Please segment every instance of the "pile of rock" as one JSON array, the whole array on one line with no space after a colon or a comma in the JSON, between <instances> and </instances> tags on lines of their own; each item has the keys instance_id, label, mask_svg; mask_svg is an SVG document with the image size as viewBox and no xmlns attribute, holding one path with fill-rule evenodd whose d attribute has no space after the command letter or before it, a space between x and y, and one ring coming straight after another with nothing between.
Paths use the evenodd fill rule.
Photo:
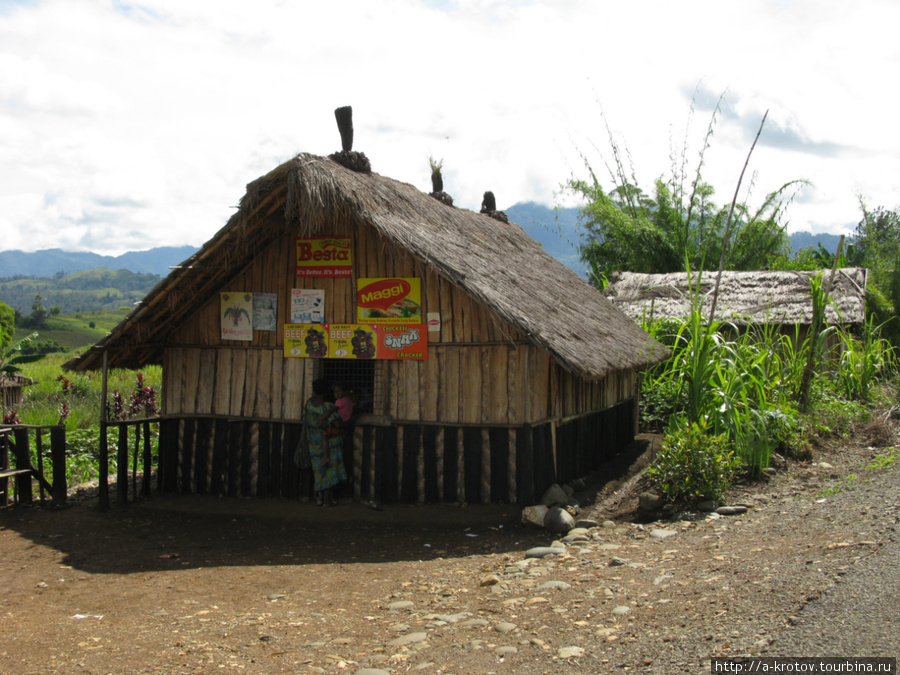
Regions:
<instances>
[{"instance_id":1,"label":"pile of rock","mask_svg":"<svg viewBox=\"0 0 900 675\"><path fill-rule=\"evenodd\" d=\"M523 509L522 518L523 522L534 524L555 533L564 534L579 526L580 505L574 495L577 490L584 489L585 485L583 480L578 479L566 485L552 484L544 494L538 504Z\"/></svg>"}]
</instances>

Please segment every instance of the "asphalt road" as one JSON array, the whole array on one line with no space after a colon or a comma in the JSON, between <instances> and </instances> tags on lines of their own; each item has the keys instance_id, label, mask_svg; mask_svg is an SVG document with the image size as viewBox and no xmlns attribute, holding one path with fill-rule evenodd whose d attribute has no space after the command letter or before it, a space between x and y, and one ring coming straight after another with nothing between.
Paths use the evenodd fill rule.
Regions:
<instances>
[{"instance_id":1,"label":"asphalt road","mask_svg":"<svg viewBox=\"0 0 900 675\"><path fill-rule=\"evenodd\" d=\"M860 519L864 518L860 505L868 505L883 522L883 537L875 551L848 569L838 582L819 597L807 604L791 626L786 627L771 644L765 656L800 657L900 657L900 452L891 466L874 477L869 484L854 491Z\"/></svg>"}]
</instances>

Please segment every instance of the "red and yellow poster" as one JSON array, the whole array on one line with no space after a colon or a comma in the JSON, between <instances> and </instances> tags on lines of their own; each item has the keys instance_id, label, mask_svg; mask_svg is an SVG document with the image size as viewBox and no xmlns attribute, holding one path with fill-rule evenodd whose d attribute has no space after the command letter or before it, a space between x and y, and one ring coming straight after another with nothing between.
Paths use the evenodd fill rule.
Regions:
<instances>
[{"instance_id":1,"label":"red and yellow poster","mask_svg":"<svg viewBox=\"0 0 900 675\"><path fill-rule=\"evenodd\" d=\"M360 323L379 324L383 323L398 324L423 324L421 297L421 283L419 278L359 278L357 282L357 318Z\"/></svg>"},{"instance_id":2,"label":"red and yellow poster","mask_svg":"<svg viewBox=\"0 0 900 675\"><path fill-rule=\"evenodd\" d=\"M352 277L352 266L351 241L350 237L310 237L296 239L296 277Z\"/></svg>"},{"instance_id":3,"label":"red and yellow poster","mask_svg":"<svg viewBox=\"0 0 900 675\"><path fill-rule=\"evenodd\" d=\"M303 358L421 360L427 360L427 332L425 324L284 324L284 358Z\"/></svg>"}]
</instances>

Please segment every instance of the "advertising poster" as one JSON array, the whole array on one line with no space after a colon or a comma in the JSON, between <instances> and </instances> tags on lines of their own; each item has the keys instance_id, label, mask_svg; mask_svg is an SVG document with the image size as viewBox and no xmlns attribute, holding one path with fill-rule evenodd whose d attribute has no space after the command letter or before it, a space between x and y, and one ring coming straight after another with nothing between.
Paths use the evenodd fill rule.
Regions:
<instances>
[{"instance_id":1,"label":"advertising poster","mask_svg":"<svg viewBox=\"0 0 900 675\"><path fill-rule=\"evenodd\" d=\"M275 331L277 327L277 293L253 293L253 300L252 323L254 330L269 331Z\"/></svg>"},{"instance_id":2,"label":"advertising poster","mask_svg":"<svg viewBox=\"0 0 900 675\"><path fill-rule=\"evenodd\" d=\"M324 318L325 294L325 290L315 289L293 289L291 300L291 323L322 323Z\"/></svg>"},{"instance_id":3,"label":"advertising poster","mask_svg":"<svg viewBox=\"0 0 900 675\"><path fill-rule=\"evenodd\" d=\"M252 341L252 330L253 294L248 292L221 292L220 297L220 313L221 335L222 339Z\"/></svg>"},{"instance_id":4,"label":"advertising poster","mask_svg":"<svg viewBox=\"0 0 900 675\"><path fill-rule=\"evenodd\" d=\"M352 277L351 237L310 237L296 239L296 277Z\"/></svg>"},{"instance_id":5,"label":"advertising poster","mask_svg":"<svg viewBox=\"0 0 900 675\"><path fill-rule=\"evenodd\" d=\"M357 318L360 323L423 324L421 299L421 283L419 278L359 278L357 282Z\"/></svg>"},{"instance_id":6,"label":"advertising poster","mask_svg":"<svg viewBox=\"0 0 900 675\"><path fill-rule=\"evenodd\" d=\"M323 358L328 357L328 341L327 326L323 324L295 324L284 324L284 358Z\"/></svg>"},{"instance_id":7,"label":"advertising poster","mask_svg":"<svg viewBox=\"0 0 900 675\"><path fill-rule=\"evenodd\" d=\"M397 360L402 359L427 360L427 332L425 324L285 324L284 354L285 358L381 359Z\"/></svg>"}]
</instances>

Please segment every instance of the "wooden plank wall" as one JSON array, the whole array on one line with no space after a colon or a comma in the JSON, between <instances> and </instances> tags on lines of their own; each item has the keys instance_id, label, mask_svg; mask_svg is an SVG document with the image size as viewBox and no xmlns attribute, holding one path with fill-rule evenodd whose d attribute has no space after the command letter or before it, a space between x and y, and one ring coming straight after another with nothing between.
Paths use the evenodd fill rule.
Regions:
<instances>
[{"instance_id":1,"label":"wooden plank wall","mask_svg":"<svg viewBox=\"0 0 900 675\"><path fill-rule=\"evenodd\" d=\"M373 500L383 503L534 503L551 484L586 476L632 442L633 398L615 406L556 425L555 421L521 428L409 424L356 427L352 444L345 449L352 476L352 496L357 500ZM164 491L232 496L295 498L309 494L310 476L303 476L292 461L301 425L288 423L187 417L164 419L160 435L160 489Z\"/></svg>"}]
</instances>

